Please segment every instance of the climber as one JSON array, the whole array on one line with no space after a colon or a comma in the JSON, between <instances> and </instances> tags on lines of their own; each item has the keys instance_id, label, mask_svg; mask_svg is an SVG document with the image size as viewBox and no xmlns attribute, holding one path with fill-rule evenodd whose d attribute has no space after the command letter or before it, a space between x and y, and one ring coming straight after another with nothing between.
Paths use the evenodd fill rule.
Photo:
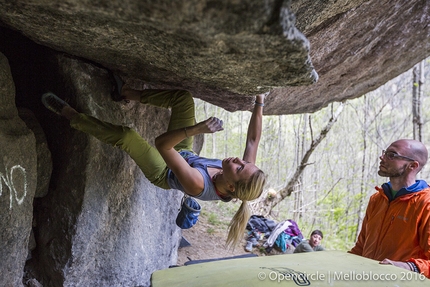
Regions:
<instances>
[{"instance_id":1,"label":"climber","mask_svg":"<svg viewBox=\"0 0 430 287\"><path fill-rule=\"evenodd\" d=\"M203 201L220 200L227 202L233 199L240 199L242 203L230 223L227 239L227 245L234 248L242 238L247 223L250 216L248 201L258 198L262 192L266 176L255 164L258 146L260 140L262 127L262 113L265 95L257 95L251 118L249 123L244 154L242 158L236 157L229 157L222 160L201 158L192 151L193 136L206 133L213 133L223 130L223 122L215 117L211 117L206 120L196 124L194 111L195 107L192 95L188 91L180 90L134 90L126 84L122 86L118 85L118 96L115 100L137 101L141 103L166 108L171 108L171 116L167 132L163 133L155 139L155 149L131 128L101 121L91 116L78 112L67 103L51 93L47 93L42 96L42 101L48 109L70 120L71 127L89 134L106 143L118 147L128 153L140 168L149 181L162 189L179 189L187 195Z\"/></svg>"}]
</instances>

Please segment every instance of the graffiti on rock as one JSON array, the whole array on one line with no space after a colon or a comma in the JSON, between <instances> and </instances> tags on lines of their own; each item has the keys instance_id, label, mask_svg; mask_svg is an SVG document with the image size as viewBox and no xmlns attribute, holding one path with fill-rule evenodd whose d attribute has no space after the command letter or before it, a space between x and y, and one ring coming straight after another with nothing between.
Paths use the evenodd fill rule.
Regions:
<instances>
[{"instance_id":1,"label":"graffiti on rock","mask_svg":"<svg viewBox=\"0 0 430 287\"><path fill-rule=\"evenodd\" d=\"M17 204L20 205L23 203L25 198L27 194L27 178L25 169L19 165L15 165L8 171L7 167L5 174L0 173L0 197L9 190L10 205L10 209L12 209L13 203L16 199ZM5 186L7 187L4 190L3 187Z\"/></svg>"}]
</instances>

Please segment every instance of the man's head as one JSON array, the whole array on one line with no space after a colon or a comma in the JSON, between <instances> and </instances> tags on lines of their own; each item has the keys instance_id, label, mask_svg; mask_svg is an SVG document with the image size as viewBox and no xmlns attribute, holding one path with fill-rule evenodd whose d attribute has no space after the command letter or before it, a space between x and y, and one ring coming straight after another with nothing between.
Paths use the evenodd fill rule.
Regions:
<instances>
[{"instance_id":1,"label":"man's head","mask_svg":"<svg viewBox=\"0 0 430 287\"><path fill-rule=\"evenodd\" d=\"M381 160L378 175L391 178L411 175L415 176L423 167L426 163L428 158L428 152L425 146L420 141L407 139L402 139L394 142L386 149L380 157Z\"/></svg>"},{"instance_id":2,"label":"man's head","mask_svg":"<svg viewBox=\"0 0 430 287\"><path fill-rule=\"evenodd\" d=\"M320 245L323 238L323 235L321 231L319 230L314 230L311 234L309 241L309 245L310 244L312 248Z\"/></svg>"}]
</instances>

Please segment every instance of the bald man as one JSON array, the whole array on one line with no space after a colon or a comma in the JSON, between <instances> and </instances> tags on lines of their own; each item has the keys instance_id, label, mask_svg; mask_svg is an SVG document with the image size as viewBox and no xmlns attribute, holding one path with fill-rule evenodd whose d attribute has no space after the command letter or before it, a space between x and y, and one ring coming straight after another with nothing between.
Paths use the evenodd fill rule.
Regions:
<instances>
[{"instance_id":1,"label":"bald man","mask_svg":"<svg viewBox=\"0 0 430 287\"><path fill-rule=\"evenodd\" d=\"M349 252L358 255L377 260L382 264L389 264L409 270L421 273L430 279L430 188L424 180L416 180L417 175L426 163L428 158L428 151L422 143L415 140L403 139L394 142L382 152L378 174L383 177L388 177L390 181L376 188L377 192L371 196L356 245Z\"/></svg>"}]
</instances>

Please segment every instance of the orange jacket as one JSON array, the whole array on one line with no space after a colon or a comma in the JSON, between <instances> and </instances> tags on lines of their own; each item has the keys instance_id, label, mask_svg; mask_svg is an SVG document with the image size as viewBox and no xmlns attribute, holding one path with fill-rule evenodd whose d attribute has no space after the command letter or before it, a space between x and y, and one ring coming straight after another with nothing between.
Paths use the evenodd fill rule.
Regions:
<instances>
[{"instance_id":1,"label":"orange jacket","mask_svg":"<svg viewBox=\"0 0 430 287\"><path fill-rule=\"evenodd\" d=\"M354 254L381 261L386 258L397 261L407 261L414 262L417 266L422 274L430 279L430 188L400 196L389 202L388 198L381 187L376 187L378 192L371 196L369 202L358 239L355 246L349 252Z\"/></svg>"}]
</instances>

